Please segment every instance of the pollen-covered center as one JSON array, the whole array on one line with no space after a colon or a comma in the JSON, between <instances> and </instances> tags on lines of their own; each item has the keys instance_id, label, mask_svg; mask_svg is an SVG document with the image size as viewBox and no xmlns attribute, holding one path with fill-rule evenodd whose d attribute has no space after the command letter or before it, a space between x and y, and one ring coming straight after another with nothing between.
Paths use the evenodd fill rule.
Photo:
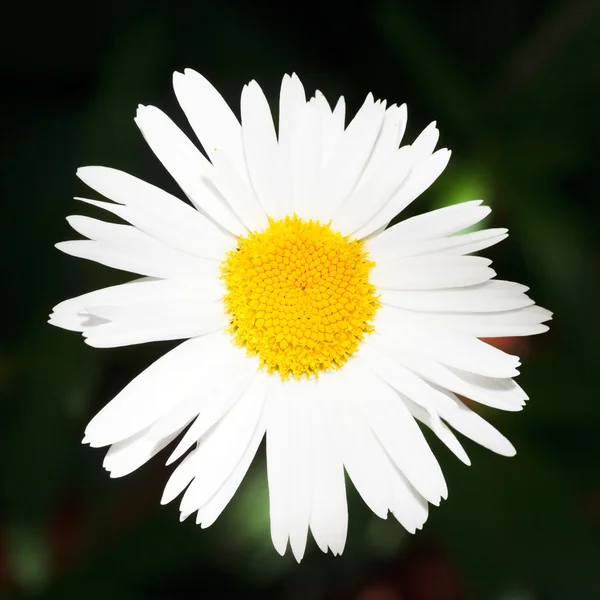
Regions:
<instances>
[{"instance_id":1,"label":"pollen-covered center","mask_svg":"<svg viewBox=\"0 0 600 600\"><path fill-rule=\"evenodd\" d=\"M319 371L340 368L357 348L364 335L374 330L370 323L379 305L375 288L368 280L369 271L374 265L367 257L363 241L352 241L318 222L304 221L295 216L279 220L270 220L269 228L239 238L237 248L229 253L220 267L227 291L223 299L231 322L230 330L238 345L245 346L249 354L259 356L261 363L270 372L278 371L282 378L318 375Z\"/></svg>"}]
</instances>

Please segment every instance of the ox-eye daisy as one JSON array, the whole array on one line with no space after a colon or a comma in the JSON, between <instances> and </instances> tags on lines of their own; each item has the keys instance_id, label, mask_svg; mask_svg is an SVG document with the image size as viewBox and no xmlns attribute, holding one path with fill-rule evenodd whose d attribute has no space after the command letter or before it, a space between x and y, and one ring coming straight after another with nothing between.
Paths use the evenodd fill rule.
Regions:
<instances>
[{"instance_id":1,"label":"ox-eye daisy","mask_svg":"<svg viewBox=\"0 0 600 600\"><path fill-rule=\"evenodd\" d=\"M83 216L68 217L73 228L88 239L57 244L63 252L143 276L132 282L88 293L57 305L49 322L81 333L92 347L114 347L160 340L185 340L138 376L90 421L83 441L94 447L110 446L103 465L114 478L132 472L184 432L166 463L182 458L165 487L163 504L181 495L181 519L193 514L204 528L214 522L236 492L265 434L272 541L282 555L288 544L298 561L304 555L309 528L322 551L343 552L348 520L344 470L372 512L385 519L389 510L410 533L424 526L430 503L437 505L447 494L446 482L417 422L429 427L466 465L470 460L449 426L491 450L509 456L516 452L510 442L462 402L459 395L491 407L519 411L528 397L513 379L520 360L478 339L542 333L551 313L534 305L523 285L495 279L488 259L469 255L505 239L505 228L462 233L491 212L477 200L436 210L385 227L441 174L451 155L447 149L434 151L440 133L432 122L411 145L400 146L407 120L406 106L387 106L370 95L346 128L343 97L332 109L321 92L308 100L297 76L282 78L277 134L265 95L254 80L241 91L241 124L214 87L197 72L175 73L174 91L205 154L158 108L140 105L135 120L150 147L178 184L192 206L126 173L103 167L83 167L77 174L89 187L114 202L78 199L116 214L130 225L109 223Z\"/></svg>"}]
</instances>

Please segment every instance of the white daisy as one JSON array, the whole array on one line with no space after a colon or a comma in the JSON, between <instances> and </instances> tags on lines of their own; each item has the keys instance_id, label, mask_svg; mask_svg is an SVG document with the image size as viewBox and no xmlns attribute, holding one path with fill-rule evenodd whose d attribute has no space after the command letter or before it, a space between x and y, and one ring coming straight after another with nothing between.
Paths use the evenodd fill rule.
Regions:
<instances>
[{"instance_id":1,"label":"white daisy","mask_svg":"<svg viewBox=\"0 0 600 600\"><path fill-rule=\"evenodd\" d=\"M461 401L459 395L494 408L519 411L528 397L514 381L520 360L478 339L536 334L545 331L551 313L534 305L520 284L496 280L488 259L469 255L505 239L506 229L489 229L460 234L491 212L477 200L422 214L384 228L440 175L451 157L448 149L434 150L440 134L432 122L411 145L400 146L407 120L406 105L387 107L370 95L346 128L343 97L333 110L320 92L308 101L298 76L282 78L277 134L265 95L254 80L241 91L241 124L213 85L190 69L174 75L175 94L207 156L162 112L156 107L140 106L135 120L152 150L177 182L192 206L131 175L102 166L79 169L79 178L113 203L77 198L115 214L130 225L108 223L83 216L70 216L68 222L87 239L57 244L65 253L144 276L131 282L85 294L56 305L49 323L81 333L93 347L114 347L160 340L186 339L144 371L90 421L84 441L94 447L110 446L103 465L114 478L132 472L185 431L166 464L182 458L165 487L163 504L183 494L180 506L182 519L196 512L196 522L206 527L214 522L236 492L265 434L272 538L276 550L284 555L288 542L297 561L303 557L309 528L320 549L343 552L348 521L344 469L372 512L385 519L389 510L410 533L423 527L430 503L437 505L447 494L446 480L417 423L425 424L467 465L470 460L448 425L491 450L509 456L516 452L508 440Z\"/></svg>"}]
</instances>

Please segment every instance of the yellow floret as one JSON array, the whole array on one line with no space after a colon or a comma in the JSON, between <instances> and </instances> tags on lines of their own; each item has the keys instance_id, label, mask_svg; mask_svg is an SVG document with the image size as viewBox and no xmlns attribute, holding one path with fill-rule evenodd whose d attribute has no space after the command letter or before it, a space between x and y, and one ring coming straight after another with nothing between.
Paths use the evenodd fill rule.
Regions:
<instances>
[{"instance_id":1,"label":"yellow floret","mask_svg":"<svg viewBox=\"0 0 600 600\"><path fill-rule=\"evenodd\" d=\"M269 374L278 371L282 378L318 376L319 371L340 368L356 350L364 335L373 332L372 319L380 305L375 288L367 278L374 263L368 259L362 240L352 241L317 221L304 221L295 216L271 221L267 229L239 237L237 248L229 253L221 266L222 277L227 290L223 300L231 321L230 331L238 345L245 347L249 355L257 355ZM270 318L265 318L267 312L275 311Z\"/></svg>"}]
</instances>

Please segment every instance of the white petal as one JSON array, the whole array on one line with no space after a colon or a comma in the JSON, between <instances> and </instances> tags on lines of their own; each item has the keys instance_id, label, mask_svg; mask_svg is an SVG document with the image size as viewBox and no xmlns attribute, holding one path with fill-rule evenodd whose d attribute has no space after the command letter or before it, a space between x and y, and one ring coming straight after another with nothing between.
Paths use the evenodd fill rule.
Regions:
<instances>
[{"instance_id":1,"label":"white petal","mask_svg":"<svg viewBox=\"0 0 600 600\"><path fill-rule=\"evenodd\" d=\"M113 247L119 250L129 250L133 252L139 247L143 246L149 251L163 255L165 261L179 261L184 265L206 265L212 268L217 264L215 260L192 255L177 249L147 234L133 226L111 223L81 215L72 215L66 218L68 222L75 231L88 238L109 247Z\"/></svg>"},{"instance_id":2,"label":"white petal","mask_svg":"<svg viewBox=\"0 0 600 600\"><path fill-rule=\"evenodd\" d=\"M123 206L122 208L104 203L97 203L83 199L83 201L99 206L116 214L152 236L157 238L174 247L202 256L207 255L218 257L220 253L231 246L231 236L225 233L201 213L177 198L150 184L119 170L105 167L92 166L78 169L77 175L84 183L104 196Z\"/></svg>"},{"instance_id":3,"label":"white petal","mask_svg":"<svg viewBox=\"0 0 600 600\"><path fill-rule=\"evenodd\" d=\"M310 403L311 410L312 454L312 468L314 475L310 522L310 527L319 548L325 553L330 547L334 555L342 553L345 545L348 522L348 512L343 465L341 457L335 443L334 433L335 425L330 422L331 411L326 407L331 401L320 378L316 383L316 393L308 396L305 400Z\"/></svg>"},{"instance_id":4,"label":"white petal","mask_svg":"<svg viewBox=\"0 0 600 600\"><path fill-rule=\"evenodd\" d=\"M223 346L231 343L225 334L217 333L187 340L160 358L138 376L130 383L94 417L87 427L85 441L96 448L117 442L133 435L152 424L178 404L193 394L201 394L202 383L213 366L213 362Z\"/></svg>"},{"instance_id":5,"label":"white petal","mask_svg":"<svg viewBox=\"0 0 600 600\"><path fill-rule=\"evenodd\" d=\"M460 385L466 388L464 395L455 385L446 388L453 391L456 387L456 392L467 397L494 408L499 408L503 410L516 411L521 410L525 403L529 398L522 388L511 378L497 378L484 376L471 372L458 369L451 367L447 367L451 374L460 380Z\"/></svg>"},{"instance_id":6,"label":"white petal","mask_svg":"<svg viewBox=\"0 0 600 600\"><path fill-rule=\"evenodd\" d=\"M379 516L385 519L389 509L408 531L412 533L423 525L427 517L427 502L408 482L406 478L391 461L366 421L356 402L355 396L364 392L356 388L355 384L346 367L332 374L326 373L319 377L325 384L325 390L330 400L328 408L331 412L331 428L349 476L365 503Z\"/></svg>"},{"instance_id":7,"label":"white petal","mask_svg":"<svg viewBox=\"0 0 600 600\"><path fill-rule=\"evenodd\" d=\"M248 357L244 349L231 344L225 351L222 362L213 369L206 381L205 392L211 396L211 402L206 405L197 418L182 438L178 445L169 458L167 464L171 463L178 459L212 427L226 414L250 385L259 370L259 363L257 357Z\"/></svg>"},{"instance_id":8,"label":"white petal","mask_svg":"<svg viewBox=\"0 0 600 600\"><path fill-rule=\"evenodd\" d=\"M506 456L514 456L516 453L514 446L496 429L468 407L452 394L446 392L446 395L451 399L451 403L445 402L439 404L438 409L440 416L459 432L481 445L499 454Z\"/></svg>"},{"instance_id":9,"label":"white petal","mask_svg":"<svg viewBox=\"0 0 600 600\"><path fill-rule=\"evenodd\" d=\"M193 326L193 320L203 317L206 312L211 310L215 306L222 306L220 299L203 299L199 294L195 297L190 295L182 298L160 298L156 300L143 298L134 304L95 303L87 302L85 309L88 313L109 321L118 322L124 322L147 321L150 326L159 319L173 320L179 315L182 321L188 317L192 322L189 326ZM172 280L159 280L171 283Z\"/></svg>"},{"instance_id":10,"label":"white petal","mask_svg":"<svg viewBox=\"0 0 600 600\"><path fill-rule=\"evenodd\" d=\"M391 364L393 370L389 370L389 360L385 362L385 354L365 352L367 344L363 342L356 362L364 360L374 373L382 373L382 381L388 381L389 385L397 384L403 389L410 390L418 405L410 401L400 393L399 399L405 402L408 407L414 406L418 410L410 413L438 432L446 426L440 421L434 406L429 399L430 394L438 391L431 388L427 391L427 386L423 381L419 381L405 369L399 371L400 363ZM407 474L400 471L390 461L391 475L389 479L391 486L391 498L389 507L394 515L406 529L412 533L421 528L426 520L428 514L427 501L415 489L408 480ZM455 447L460 445L457 439ZM362 404L360 398L357 403Z\"/></svg>"},{"instance_id":11,"label":"white petal","mask_svg":"<svg viewBox=\"0 0 600 600\"><path fill-rule=\"evenodd\" d=\"M333 153L338 146L344 134L345 124L345 100L341 96L332 112L324 96L318 93L316 96L316 105L321 113L322 131L322 147L321 160L323 167L328 163Z\"/></svg>"},{"instance_id":12,"label":"white petal","mask_svg":"<svg viewBox=\"0 0 600 600\"><path fill-rule=\"evenodd\" d=\"M193 480L196 474L195 465L197 446L195 450L186 455L179 465L175 469L167 482L160 501L163 505L169 503L183 492ZM181 512L179 520L183 521L195 511L190 509L188 512Z\"/></svg>"},{"instance_id":13,"label":"white petal","mask_svg":"<svg viewBox=\"0 0 600 600\"><path fill-rule=\"evenodd\" d=\"M490 207L479 206L482 201L476 200L446 207L418 215L400 222L384 231L379 235L370 239L367 243L368 250L381 261L386 256L393 256L397 248L400 247L400 254L408 241L423 240L428 240L451 235L475 224L487 216L491 211Z\"/></svg>"},{"instance_id":14,"label":"white petal","mask_svg":"<svg viewBox=\"0 0 600 600\"><path fill-rule=\"evenodd\" d=\"M409 533L413 533L422 528L428 516L428 503L414 488L403 474L394 465L390 463L391 473L390 479L391 493L391 499L390 510L394 516Z\"/></svg>"},{"instance_id":15,"label":"white petal","mask_svg":"<svg viewBox=\"0 0 600 600\"><path fill-rule=\"evenodd\" d=\"M245 154L251 181L257 196L267 215L277 220L287 215L292 206L291 188L288 169L288 163L283 161L276 135L271 112L266 97L257 83L253 81L243 88L241 99L242 131Z\"/></svg>"},{"instance_id":16,"label":"white petal","mask_svg":"<svg viewBox=\"0 0 600 600\"><path fill-rule=\"evenodd\" d=\"M465 287L419 291L409 290L380 290L380 301L384 304L422 312L478 312L485 313L517 309L532 305L535 302L522 292L528 288L515 283L498 280L492 280L481 284Z\"/></svg>"},{"instance_id":17,"label":"white petal","mask_svg":"<svg viewBox=\"0 0 600 600\"><path fill-rule=\"evenodd\" d=\"M434 326L416 325L412 320L403 318L387 306L382 306L375 315L375 330L394 344L435 360L452 367L488 377L512 377L518 374L517 368L520 364L518 358L510 355L474 337L459 331L440 330Z\"/></svg>"},{"instance_id":18,"label":"white petal","mask_svg":"<svg viewBox=\"0 0 600 600\"><path fill-rule=\"evenodd\" d=\"M182 513L187 514L204 506L226 481L240 461L253 438L263 410L265 396L260 385L251 387L221 420L204 435L192 456L194 479L183 496L180 507Z\"/></svg>"},{"instance_id":19,"label":"white petal","mask_svg":"<svg viewBox=\"0 0 600 600\"><path fill-rule=\"evenodd\" d=\"M156 107L146 107L140 105L135 119L143 134L146 141L157 157L177 182L186 195L199 210L211 218L222 227L236 235L245 233L244 228L226 201L216 189L212 181L214 169L210 163L179 128L173 123L171 119Z\"/></svg>"},{"instance_id":20,"label":"white petal","mask_svg":"<svg viewBox=\"0 0 600 600\"><path fill-rule=\"evenodd\" d=\"M415 349L402 346L396 342L392 343L379 335L388 354L396 360L433 385L443 392L445 388L491 407L509 411L517 411L522 409L527 396L513 379L491 378L478 375L447 366L430 357L428 350L415 351Z\"/></svg>"},{"instance_id":21,"label":"white petal","mask_svg":"<svg viewBox=\"0 0 600 600\"><path fill-rule=\"evenodd\" d=\"M439 465L414 419L395 391L385 383L359 360L355 360L351 366L351 371L357 392L354 396L370 426L389 456L418 492L430 502L437 505L441 498L447 498L447 487Z\"/></svg>"},{"instance_id":22,"label":"white petal","mask_svg":"<svg viewBox=\"0 0 600 600\"><path fill-rule=\"evenodd\" d=\"M91 327L106 322L102 319L95 319L86 311L88 307L97 306L134 306L139 304L177 301L183 299L196 299L203 302L217 300L222 296L224 289L220 281L205 281L198 279L165 280L148 278L143 278L128 283L101 289L66 300L55 306L49 322L54 325L75 331L83 331Z\"/></svg>"},{"instance_id":23,"label":"white petal","mask_svg":"<svg viewBox=\"0 0 600 600\"><path fill-rule=\"evenodd\" d=\"M354 191L333 217L332 222L333 227L344 234L350 234L360 228L364 223L369 221L384 206L403 183L409 173L412 163L411 147L405 147L388 156L387 159L375 173Z\"/></svg>"},{"instance_id":24,"label":"white petal","mask_svg":"<svg viewBox=\"0 0 600 600\"><path fill-rule=\"evenodd\" d=\"M180 432L181 428L160 439L157 439L148 435L149 427L133 436L110 446L102 465L110 474L111 478L121 477L132 472L144 464L172 441Z\"/></svg>"},{"instance_id":25,"label":"white petal","mask_svg":"<svg viewBox=\"0 0 600 600\"><path fill-rule=\"evenodd\" d=\"M415 154L415 161L417 164L425 160L432 155L439 139L439 131L436 127L436 122L434 121L427 126L415 140L411 146Z\"/></svg>"},{"instance_id":26,"label":"white petal","mask_svg":"<svg viewBox=\"0 0 600 600\"><path fill-rule=\"evenodd\" d=\"M550 319L553 313L538 306L534 305L518 309L498 312L472 313L440 312L423 313L412 310L407 310L400 308L392 307L388 309L403 318L411 320L416 324L422 323L428 326L438 327L442 329L455 330L468 333L474 336L482 338L519 336L538 334L547 331L548 327L541 323Z\"/></svg>"},{"instance_id":27,"label":"white petal","mask_svg":"<svg viewBox=\"0 0 600 600\"><path fill-rule=\"evenodd\" d=\"M415 165L407 179L392 198L378 212L369 222L356 231L354 235L358 238L364 238L389 222L430 186L440 175L446 167L449 161L451 153L446 149L441 149L422 162Z\"/></svg>"},{"instance_id":28,"label":"white petal","mask_svg":"<svg viewBox=\"0 0 600 600\"><path fill-rule=\"evenodd\" d=\"M328 418L335 443L349 477L365 503L380 518L386 519L391 499L389 484L389 461L367 423L350 399L352 385L348 377L347 366L333 373L324 372L319 378L319 385L323 387L322 395L330 399L325 406L329 414Z\"/></svg>"},{"instance_id":29,"label":"white petal","mask_svg":"<svg viewBox=\"0 0 600 600\"><path fill-rule=\"evenodd\" d=\"M287 507L290 495L287 485L289 470L288 459L285 451L287 447L287 426L288 404L287 399L283 402L282 391L283 385L279 377L270 377L270 384L267 394L267 404L266 408L268 417L266 439L266 450L270 516L271 536L273 544L277 552L281 555L285 554L289 537L289 528L287 516Z\"/></svg>"},{"instance_id":30,"label":"white petal","mask_svg":"<svg viewBox=\"0 0 600 600\"><path fill-rule=\"evenodd\" d=\"M387 163L389 158L397 150L405 129L407 120L407 106L404 104L399 107L393 105L386 110L383 123L371 154L359 181L359 186L366 182L380 170L383 164Z\"/></svg>"},{"instance_id":31,"label":"white petal","mask_svg":"<svg viewBox=\"0 0 600 600\"><path fill-rule=\"evenodd\" d=\"M399 147L403 139L406 129L408 115L407 114L407 106L408 105L404 104L399 107L399 121L400 121L397 133L397 138L396 143L397 147Z\"/></svg>"},{"instance_id":32,"label":"white petal","mask_svg":"<svg viewBox=\"0 0 600 600\"><path fill-rule=\"evenodd\" d=\"M433 243L424 251L430 251L442 253L448 255L464 255L479 251L492 246L502 241L508 237L507 229L503 228L496 228L477 231L461 235L444 238L437 243Z\"/></svg>"},{"instance_id":33,"label":"white petal","mask_svg":"<svg viewBox=\"0 0 600 600\"><path fill-rule=\"evenodd\" d=\"M431 429L444 444L465 464L469 466L471 463L469 458L459 441L451 430L442 422L437 414L434 416L423 408L408 398L401 395L403 401L414 418L418 420Z\"/></svg>"},{"instance_id":34,"label":"white petal","mask_svg":"<svg viewBox=\"0 0 600 600\"><path fill-rule=\"evenodd\" d=\"M495 271L489 267L491 260L481 257L465 256L426 255L398 259L376 263L369 276L370 281L379 289L406 290L430 290L471 286L483 283L496 275Z\"/></svg>"},{"instance_id":35,"label":"white petal","mask_svg":"<svg viewBox=\"0 0 600 600\"><path fill-rule=\"evenodd\" d=\"M291 425L287 456L289 461L288 466L289 470L288 483L291 494L291 501L288 512L288 522L290 546L297 561L300 562L303 557L306 547L311 511L312 488L313 484L312 457L311 414L307 393L316 392L304 384L308 383L294 380L291 386L289 381L284 387L289 389L292 413L288 426Z\"/></svg>"},{"instance_id":36,"label":"white petal","mask_svg":"<svg viewBox=\"0 0 600 600\"><path fill-rule=\"evenodd\" d=\"M279 144L288 154L291 141L292 134L296 127L306 104L306 98L303 86L297 75L294 73L290 76L284 74L281 87L279 105L279 123L278 138Z\"/></svg>"},{"instance_id":37,"label":"white petal","mask_svg":"<svg viewBox=\"0 0 600 600\"><path fill-rule=\"evenodd\" d=\"M82 332L92 328L106 323L107 321L91 315L79 309L75 309L75 305L73 305L74 309L66 309L57 311L55 306L54 312L50 314L48 322L50 324L71 331ZM69 300L64 302L70 302Z\"/></svg>"},{"instance_id":38,"label":"white petal","mask_svg":"<svg viewBox=\"0 0 600 600\"><path fill-rule=\"evenodd\" d=\"M293 186L293 211L305 218L314 213L315 201L314 187L317 182L321 168L322 154L322 121L317 102L312 102L306 105L291 135L290 148L290 161Z\"/></svg>"},{"instance_id":39,"label":"white petal","mask_svg":"<svg viewBox=\"0 0 600 600\"><path fill-rule=\"evenodd\" d=\"M176 431L181 431L203 410L206 405L211 403L212 398L208 398L206 394L203 395L195 394L190 396L175 406L161 417L152 425L148 429L147 435L149 439L159 440L170 435Z\"/></svg>"},{"instance_id":40,"label":"white petal","mask_svg":"<svg viewBox=\"0 0 600 600\"><path fill-rule=\"evenodd\" d=\"M399 361L394 359L390 353L382 337L378 335L372 335L363 341L356 355L361 360L381 379L397 391L419 405L435 418L437 414L431 397L440 393L433 388L420 377L408 369ZM442 394L441 401L446 398Z\"/></svg>"},{"instance_id":41,"label":"white petal","mask_svg":"<svg viewBox=\"0 0 600 600\"><path fill-rule=\"evenodd\" d=\"M141 251L151 253L153 259L161 263L156 269L165 273L164 269L180 274L188 269L195 269L200 273L218 272L218 264L215 260L192 255L177 249L158 240L132 226L110 223L80 215L73 215L66 218L74 230L105 247L116 251L131 252L132 258Z\"/></svg>"},{"instance_id":42,"label":"white petal","mask_svg":"<svg viewBox=\"0 0 600 600\"><path fill-rule=\"evenodd\" d=\"M151 277L168 278L187 278L193 275L214 278L214 273L218 271L218 265L216 261L201 258L182 252L164 244L131 226L112 224L81 216L70 216L67 220L77 231L95 239L60 242L54 246L67 254L96 262L110 267Z\"/></svg>"},{"instance_id":43,"label":"white petal","mask_svg":"<svg viewBox=\"0 0 600 600\"><path fill-rule=\"evenodd\" d=\"M221 301L203 302L197 299L185 299L183 300L132 306L93 306L86 309L90 314L109 321L88 329L83 334L90 346L101 348L122 346L155 341L173 340L199 336L215 331L224 329L230 323Z\"/></svg>"},{"instance_id":44,"label":"white petal","mask_svg":"<svg viewBox=\"0 0 600 600\"><path fill-rule=\"evenodd\" d=\"M376 244L372 254L374 260L381 262L392 259L422 255L440 254L449 255L463 255L478 251L498 243L508 236L506 229L498 228L482 230L460 235L423 240L401 239L392 243L383 246ZM366 245L371 252L371 237Z\"/></svg>"},{"instance_id":45,"label":"white petal","mask_svg":"<svg viewBox=\"0 0 600 600\"><path fill-rule=\"evenodd\" d=\"M319 182L315 188L315 205L316 211L314 217L326 223L335 213L354 189L360 175L371 152L382 123L385 107L380 103L374 103L370 94L363 105L345 131L331 157L323 171Z\"/></svg>"},{"instance_id":46,"label":"white petal","mask_svg":"<svg viewBox=\"0 0 600 600\"><path fill-rule=\"evenodd\" d=\"M244 225L251 231L261 231L268 226L267 216L252 187L248 184L244 180L233 167L226 154L215 149L212 156L215 171L213 178L215 185L226 199Z\"/></svg>"},{"instance_id":47,"label":"white petal","mask_svg":"<svg viewBox=\"0 0 600 600\"><path fill-rule=\"evenodd\" d=\"M80 197L75 197L76 200L95 206L116 215L157 240L171 247L204 259L222 260L224 254L234 246L235 242L234 238L215 228L216 236L206 235L195 226L193 217L188 223L189 227L180 227L183 221L178 219L176 224L170 224L168 220L162 220L147 211L109 202L98 201ZM209 223L198 211L191 209L192 213ZM214 227L211 222L209 227Z\"/></svg>"},{"instance_id":48,"label":"white petal","mask_svg":"<svg viewBox=\"0 0 600 600\"><path fill-rule=\"evenodd\" d=\"M206 504L198 510L197 520L203 528L210 526L218 517L234 495L248 470L263 438L266 430L266 411L264 407L253 434L239 461L225 482ZM260 394L263 402L266 395L266 383L264 378L261 385L260 390L255 389L253 393Z\"/></svg>"},{"instance_id":49,"label":"white petal","mask_svg":"<svg viewBox=\"0 0 600 600\"><path fill-rule=\"evenodd\" d=\"M173 83L176 96L204 150L211 160L216 147L223 152L241 177L249 183L242 139L241 127L238 120L219 92L200 74L190 69L186 69L185 74L175 73L173 77Z\"/></svg>"},{"instance_id":50,"label":"white petal","mask_svg":"<svg viewBox=\"0 0 600 600\"><path fill-rule=\"evenodd\" d=\"M312 447L310 423L310 405L305 395L310 382L291 379L284 382L279 388L278 398L272 397L269 402L269 418L267 428L267 461L269 485L272 506L275 510L276 521L275 528L284 530L278 522L283 520L293 554L299 563L305 552L311 511L312 485ZM281 498L281 488L285 488L286 503L276 505L277 500ZM285 536L275 535L272 511L272 535L283 540ZM282 542L278 539L277 550L282 547ZM310 390L315 393L314 384ZM272 495L272 488L275 492L275 499Z\"/></svg>"}]
</instances>

